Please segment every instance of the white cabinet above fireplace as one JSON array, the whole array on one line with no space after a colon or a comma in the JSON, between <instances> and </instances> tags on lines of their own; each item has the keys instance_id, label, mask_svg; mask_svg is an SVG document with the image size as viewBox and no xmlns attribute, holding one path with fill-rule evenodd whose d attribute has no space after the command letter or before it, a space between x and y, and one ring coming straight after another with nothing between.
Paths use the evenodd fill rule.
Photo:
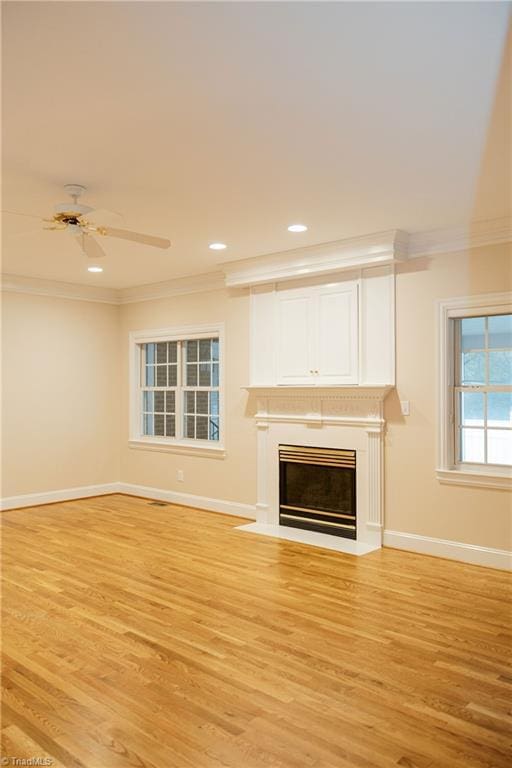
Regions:
<instances>
[{"instance_id":1,"label":"white cabinet above fireplace","mask_svg":"<svg viewBox=\"0 0 512 768\"><path fill-rule=\"evenodd\" d=\"M392 267L378 267L341 275L255 286L251 290L251 370L250 385L255 386L349 386L394 385L394 357L395 337L394 314L394 275Z\"/></svg>"},{"instance_id":2,"label":"white cabinet above fireplace","mask_svg":"<svg viewBox=\"0 0 512 768\"><path fill-rule=\"evenodd\" d=\"M285 385L344 385L358 383L358 285L357 281L346 281L338 284L311 286L294 289L277 290L275 295L276 309L277 383Z\"/></svg>"}]
</instances>

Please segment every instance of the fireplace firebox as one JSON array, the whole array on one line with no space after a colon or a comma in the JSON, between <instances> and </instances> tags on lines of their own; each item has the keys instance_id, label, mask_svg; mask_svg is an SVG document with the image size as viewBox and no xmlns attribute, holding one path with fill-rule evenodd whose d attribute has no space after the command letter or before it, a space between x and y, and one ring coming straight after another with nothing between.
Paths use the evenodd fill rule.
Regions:
<instances>
[{"instance_id":1,"label":"fireplace firebox","mask_svg":"<svg viewBox=\"0 0 512 768\"><path fill-rule=\"evenodd\" d=\"M352 539L356 539L356 452L352 450L334 449L287 445L279 445L279 466L280 474L279 493L280 497L279 514L280 525L320 532Z\"/></svg>"}]
</instances>

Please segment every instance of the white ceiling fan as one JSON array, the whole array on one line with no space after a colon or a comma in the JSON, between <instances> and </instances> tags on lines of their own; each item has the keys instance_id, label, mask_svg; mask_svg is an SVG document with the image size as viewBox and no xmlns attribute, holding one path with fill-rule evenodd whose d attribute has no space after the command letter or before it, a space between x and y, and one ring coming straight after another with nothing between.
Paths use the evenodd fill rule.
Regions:
<instances>
[{"instance_id":1,"label":"white ceiling fan","mask_svg":"<svg viewBox=\"0 0 512 768\"><path fill-rule=\"evenodd\" d=\"M55 212L51 218L39 220L49 225L42 228L48 230L62 231L66 230L73 235L82 251L90 258L95 260L105 256L105 252L94 236L118 238L138 242L143 244L165 249L170 247L171 242L167 239L103 225L99 225L86 218L89 214L93 214L95 209L79 202L80 198L86 190L84 186L76 184L68 184L63 187L72 200L58 204L54 208ZM12 211L2 211L5 213L30 217L39 219L40 217Z\"/></svg>"}]
</instances>

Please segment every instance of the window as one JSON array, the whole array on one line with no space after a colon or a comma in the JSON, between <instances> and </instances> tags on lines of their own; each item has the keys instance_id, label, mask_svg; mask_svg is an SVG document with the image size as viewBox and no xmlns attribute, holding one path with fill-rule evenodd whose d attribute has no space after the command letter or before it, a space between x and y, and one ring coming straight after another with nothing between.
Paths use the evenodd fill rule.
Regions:
<instances>
[{"instance_id":1,"label":"window","mask_svg":"<svg viewBox=\"0 0 512 768\"><path fill-rule=\"evenodd\" d=\"M170 329L166 332L144 333L135 332L131 335L132 351L132 398L131 443L136 447L154 447L182 452L222 449L221 341L222 329L218 327L210 330L183 331L178 339L179 329Z\"/></svg>"},{"instance_id":2,"label":"window","mask_svg":"<svg viewBox=\"0 0 512 768\"><path fill-rule=\"evenodd\" d=\"M439 461L437 476L440 481L503 488L512 488L512 310L510 294L496 294L441 302L440 329L441 372L439 422Z\"/></svg>"},{"instance_id":3,"label":"window","mask_svg":"<svg viewBox=\"0 0 512 768\"><path fill-rule=\"evenodd\" d=\"M503 466L512 466L512 314L497 315L463 318L455 320L456 357L455 366L455 429L456 463L470 463Z\"/></svg>"}]
</instances>

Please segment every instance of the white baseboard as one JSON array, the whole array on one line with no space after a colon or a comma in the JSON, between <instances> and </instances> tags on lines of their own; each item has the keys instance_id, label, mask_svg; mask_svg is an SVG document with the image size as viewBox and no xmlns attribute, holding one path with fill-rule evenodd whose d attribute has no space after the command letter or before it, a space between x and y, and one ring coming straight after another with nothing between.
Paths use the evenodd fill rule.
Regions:
<instances>
[{"instance_id":1,"label":"white baseboard","mask_svg":"<svg viewBox=\"0 0 512 768\"><path fill-rule=\"evenodd\" d=\"M15 509L40 505L63 501L110 494L119 492L119 482L104 484L78 487L67 489L56 490L38 493L28 494L2 498L0 502L0 508L3 510Z\"/></svg>"},{"instance_id":2,"label":"white baseboard","mask_svg":"<svg viewBox=\"0 0 512 768\"><path fill-rule=\"evenodd\" d=\"M445 558L497 569L512 570L512 552L453 541L434 538L396 531L384 530L383 545L389 547Z\"/></svg>"},{"instance_id":3,"label":"white baseboard","mask_svg":"<svg viewBox=\"0 0 512 768\"><path fill-rule=\"evenodd\" d=\"M209 511L213 511L240 517L252 519L256 519L256 511L254 505L206 497L134 484L121 482L117 484L118 488L117 492L162 501L166 501L174 504L195 507Z\"/></svg>"},{"instance_id":4,"label":"white baseboard","mask_svg":"<svg viewBox=\"0 0 512 768\"><path fill-rule=\"evenodd\" d=\"M217 512L250 519L256 519L256 505L246 504L122 482L86 486L1 498L0 505L1 510L15 509L115 493L122 493ZM402 532L385 530L383 536L383 546L434 556L451 559L487 567L505 570L512 570L512 551L496 549Z\"/></svg>"}]
</instances>

